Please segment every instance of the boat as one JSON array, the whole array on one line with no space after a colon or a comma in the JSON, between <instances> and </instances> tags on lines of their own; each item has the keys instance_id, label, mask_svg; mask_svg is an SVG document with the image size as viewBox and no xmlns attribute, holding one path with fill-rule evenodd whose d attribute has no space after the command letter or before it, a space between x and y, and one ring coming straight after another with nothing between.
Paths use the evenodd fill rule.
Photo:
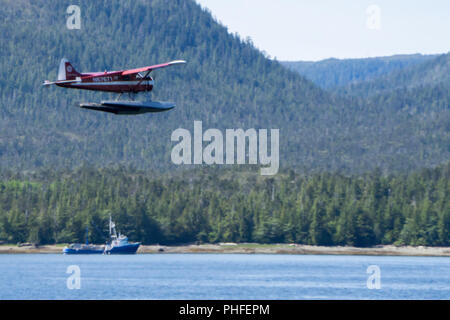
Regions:
<instances>
[{"instance_id":1,"label":"boat","mask_svg":"<svg viewBox=\"0 0 450 320\"><path fill-rule=\"evenodd\" d=\"M111 240L109 244L105 245L104 254L135 254L140 246L139 242L133 243L135 242L128 242L128 238L124 235L117 233L115 226L110 217L109 227L110 231L110 236Z\"/></svg>"},{"instance_id":2,"label":"boat","mask_svg":"<svg viewBox=\"0 0 450 320\"><path fill-rule=\"evenodd\" d=\"M63 248L63 254L103 254L105 249L105 245L97 245L89 244L88 241L88 228L86 228L86 242L85 244L79 243L70 244L70 245Z\"/></svg>"},{"instance_id":3,"label":"boat","mask_svg":"<svg viewBox=\"0 0 450 320\"><path fill-rule=\"evenodd\" d=\"M70 244L70 245L63 248L63 254L103 254L104 252L104 246L100 245L84 244L76 243L74 244Z\"/></svg>"}]
</instances>

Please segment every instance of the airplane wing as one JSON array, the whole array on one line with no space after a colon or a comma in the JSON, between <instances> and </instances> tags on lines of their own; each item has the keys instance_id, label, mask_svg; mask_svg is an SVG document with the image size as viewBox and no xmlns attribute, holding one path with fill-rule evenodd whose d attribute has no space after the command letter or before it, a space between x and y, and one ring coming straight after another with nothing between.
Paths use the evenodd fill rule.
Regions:
<instances>
[{"instance_id":1,"label":"airplane wing","mask_svg":"<svg viewBox=\"0 0 450 320\"><path fill-rule=\"evenodd\" d=\"M125 75L134 74L147 71L150 72L157 69L164 68L169 66L181 64L185 64L187 62L183 60L176 60L174 61L173 61L161 64L150 66L134 69L126 70L121 72L123 73L120 74Z\"/></svg>"}]
</instances>

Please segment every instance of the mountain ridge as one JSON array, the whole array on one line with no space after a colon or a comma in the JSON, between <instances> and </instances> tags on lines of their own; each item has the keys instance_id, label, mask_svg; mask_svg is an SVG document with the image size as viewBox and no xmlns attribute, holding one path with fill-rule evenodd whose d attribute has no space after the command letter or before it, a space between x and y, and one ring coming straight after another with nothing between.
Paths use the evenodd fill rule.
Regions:
<instances>
[{"instance_id":1,"label":"mountain ridge","mask_svg":"<svg viewBox=\"0 0 450 320\"><path fill-rule=\"evenodd\" d=\"M346 94L357 95L359 94L374 95L387 92L401 88L412 89L419 87L423 87L438 86L442 84L450 87L450 53L439 55L432 59L394 71L368 81L349 85L343 88L342 91Z\"/></svg>"},{"instance_id":2,"label":"mountain ridge","mask_svg":"<svg viewBox=\"0 0 450 320\"><path fill-rule=\"evenodd\" d=\"M401 70L409 66L413 66L437 57L437 54L430 55L414 54L398 54L398 55L364 58L357 58L341 59L331 58L318 61L281 61L282 64L292 70L297 72L324 89L337 89L349 85L353 83L364 82L392 72L396 70Z\"/></svg>"}]
</instances>

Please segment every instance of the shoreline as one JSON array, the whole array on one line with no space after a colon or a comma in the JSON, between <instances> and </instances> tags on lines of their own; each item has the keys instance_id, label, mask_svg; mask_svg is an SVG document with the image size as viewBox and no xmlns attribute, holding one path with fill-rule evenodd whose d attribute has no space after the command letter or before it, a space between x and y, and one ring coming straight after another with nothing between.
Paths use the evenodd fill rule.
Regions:
<instances>
[{"instance_id":1,"label":"shoreline","mask_svg":"<svg viewBox=\"0 0 450 320\"><path fill-rule=\"evenodd\" d=\"M196 245L192 244L172 246L154 245L141 245L138 250L137 254L195 253L214 254L289 254L312 255L359 255L382 256L435 256L450 257L450 247L401 246L387 245L382 245L374 247L364 248L344 246L318 246L294 244L284 244L228 243L221 243L217 244L204 244ZM16 245L0 245L0 254L49 254L62 253L63 245L24 246L20 247Z\"/></svg>"}]
</instances>

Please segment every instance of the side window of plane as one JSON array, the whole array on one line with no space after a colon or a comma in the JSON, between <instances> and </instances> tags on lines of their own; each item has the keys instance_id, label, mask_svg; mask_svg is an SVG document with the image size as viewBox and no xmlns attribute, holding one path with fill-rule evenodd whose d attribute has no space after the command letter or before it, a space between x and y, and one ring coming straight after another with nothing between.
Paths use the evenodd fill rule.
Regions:
<instances>
[{"instance_id":1,"label":"side window of plane","mask_svg":"<svg viewBox=\"0 0 450 320\"><path fill-rule=\"evenodd\" d=\"M139 79L150 80L150 76L148 74L146 77L145 74L139 73L137 75L136 73L136 78ZM143 77L145 76L145 78Z\"/></svg>"}]
</instances>

